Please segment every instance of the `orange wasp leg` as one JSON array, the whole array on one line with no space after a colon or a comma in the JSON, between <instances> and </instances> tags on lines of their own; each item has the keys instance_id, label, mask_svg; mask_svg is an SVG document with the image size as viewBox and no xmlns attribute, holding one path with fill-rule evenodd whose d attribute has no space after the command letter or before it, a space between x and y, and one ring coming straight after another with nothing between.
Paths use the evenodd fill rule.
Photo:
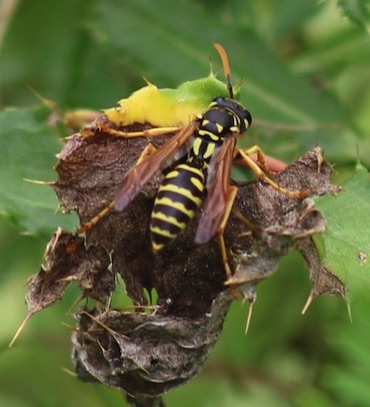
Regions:
<instances>
[{"instance_id":1,"label":"orange wasp leg","mask_svg":"<svg viewBox=\"0 0 370 407\"><path fill-rule=\"evenodd\" d=\"M253 308L256 300L256 294L246 295L248 296L243 295L243 304L247 299L249 303L248 313L247 317L245 330L245 334L247 334L249 329L253 312ZM243 236L252 235L253 231L257 231L257 227L236 209L234 208L232 209L234 216L235 216L247 225L250 230L239 235L239 237ZM231 286L231 290L233 289L233 285L239 281L232 278L225 282L225 285Z\"/></svg>"},{"instance_id":2,"label":"orange wasp leg","mask_svg":"<svg viewBox=\"0 0 370 407\"><path fill-rule=\"evenodd\" d=\"M262 150L259 146L256 145L246 150L242 150L236 147L236 153L240 155L248 166L258 177L271 186L276 190L281 192L288 196L301 199L306 197L309 195L309 191L305 190L301 191L292 191L279 185L268 176L272 174L272 171L268 167L266 163L265 156ZM257 154L258 162L260 163L260 167L250 156L253 154Z\"/></svg>"},{"instance_id":3,"label":"orange wasp leg","mask_svg":"<svg viewBox=\"0 0 370 407\"><path fill-rule=\"evenodd\" d=\"M80 227L77 231L77 234L81 234L84 233L94 227L97 223L108 215L115 207L115 202L113 201L108 204L108 205L89 221L81 226ZM151 144L150 144L145 147L137 161L136 164L137 165L139 164L156 151L156 148Z\"/></svg>"},{"instance_id":4,"label":"orange wasp leg","mask_svg":"<svg viewBox=\"0 0 370 407\"><path fill-rule=\"evenodd\" d=\"M103 133L115 137L127 138L146 137L154 137L163 135L179 131L180 127L161 127L146 129L141 131L133 132L128 132L120 130L114 129L104 124L100 124L96 129L87 127L81 131L82 137L87 138L93 136L97 133Z\"/></svg>"},{"instance_id":5,"label":"orange wasp leg","mask_svg":"<svg viewBox=\"0 0 370 407\"><path fill-rule=\"evenodd\" d=\"M230 186L229 189L227 206L225 212L223 219L220 225L218 230L219 242L222 258L227 278L225 285L229 285L231 294L236 300L237 294L235 286L232 282L232 273L228 259L226 245L224 239L224 231L226 227L229 217L233 208L234 201L238 191L238 188L234 186ZM255 302L256 298L254 297L249 299L249 307L247 319L246 323L245 334L247 334L250 324L253 312L253 306ZM243 221L246 220L246 222L251 228L255 227L238 212L237 215L241 217Z\"/></svg>"},{"instance_id":6,"label":"orange wasp leg","mask_svg":"<svg viewBox=\"0 0 370 407\"><path fill-rule=\"evenodd\" d=\"M238 188L234 186L230 186L228 192L227 204L226 206L224 215L217 232L218 233L219 243L222 259L227 277L227 280L231 279L233 273L232 272L228 259L227 251L225 242L224 237L224 231L226 227L229 217L231 213L235 198L238 192ZM237 295L234 288L231 286L230 288L232 296L236 299Z\"/></svg>"},{"instance_id":7,"label":"orange wasp leg","mask_svg":"<svg viewBox=\"0 0 370 407\"><path fill-rule=\"evenodd\" d=\"M243 159L251 170L261 179L278 191L295 198L303 198L308 195L308 191L292 191L279 185L268 176L274 174L267 166L264 153L260 147L256 145L244 151L238 148L235 149L235 157L238 153ZM224 238L224 232L233 207L234 201L238 191L238 188L234 186L229 186L227 194L227 203L223 218L217 231L222 259L224 265L227 278L226 285L230 285L232 295L236 299L235 287L234 289L232 283L227 281L232 280L232 271L229 263L226 246ZM247 323L247 329L248 329L252 313L253 304L250 301L250 308ZM249 156L254 154L257 155L259 165Z\"/></svg>"}]
</instances>

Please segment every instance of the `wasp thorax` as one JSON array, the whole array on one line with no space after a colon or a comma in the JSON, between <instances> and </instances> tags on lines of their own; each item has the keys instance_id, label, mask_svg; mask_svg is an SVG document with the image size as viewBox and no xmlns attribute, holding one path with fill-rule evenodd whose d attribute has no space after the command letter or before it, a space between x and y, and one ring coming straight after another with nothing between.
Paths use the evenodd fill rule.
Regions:
<instances>
[{"instance_id":1,"label":"wasp thorax","mask_svg":"<svg viewBox=\"0 0 370 407\"><path fill-rule=\"evenodd\" d=\"M234 133L234 129L237 128L239 134L245 132L252 122L251 114L239 103L233 99L222 97L216 97L209 106L209 110L203 115L204 121L217 124L218 128L218 134L223 136L231 132Z\"/></svg>"}]
</instances>

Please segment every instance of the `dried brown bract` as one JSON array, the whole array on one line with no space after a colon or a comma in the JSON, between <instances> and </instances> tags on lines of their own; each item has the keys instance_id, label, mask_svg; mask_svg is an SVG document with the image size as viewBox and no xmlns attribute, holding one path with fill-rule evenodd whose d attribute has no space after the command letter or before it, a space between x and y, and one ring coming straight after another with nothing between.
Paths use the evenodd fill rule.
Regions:
<instances>
[{"instance_id":1,"label":"dried brown bract","mask_svg":"<svg viewBox=\"0 0 370 407\"><path fill-rule=\"evenodd\" d=\"M110 213L87 232L84 238L59 230L50 241L41 272L30 281L27 299L30 314L46 307L63 296L65 287L71 281L78 281L83 296L92 298L100 303L90 311L83 309L77 312L77 327L73 335L74 358L78 375L85 380L95 380L123 390L135 397L155 397L190 379L202 368L211 349L221 333L224 318L233 299L232 293L237 290L250 301L254 302L256 284L276 270L279 259L295 246L302 251L311 272L316 295L325 291L343 295L344 289L340 281L319 280L320 260L310 236L325 230L325 218L315 207L311 197L301 200L290 197L258 180L237 184L239 191L225 233L225 241L234 275L225 285L226 276L217 238L205 245L195 245L194 240L199 215L195 218L181 235L157 256L152 253L149 229L150 217L156 191L163 176L158 173L124 211ZM112 200L124 175L134 164L150 140L144 137L127 139L110 136L99 130L106 123L103 115L91 128L94 135L85 138L80 132L71 137L58 158L57 170L58 178L54 188L65 211L77 210L82 224L90 220ZM308 190L311 196L337 192L341 189L330 182L331 167L324 159L320 148L316 147L276 176L274 180L280 185L293 191ZM109 309L109 300L115 288L115 278L119 273L125 282L127 293L137 307L137 311L127 312ZM158 299L154 312L149 313L142 312L148 301L145 291L151 293L157 291ZM152 142L159 147L170 135L153 138ZM125 131L138 130L133 126Z\"/></svg>"}]
</instances>

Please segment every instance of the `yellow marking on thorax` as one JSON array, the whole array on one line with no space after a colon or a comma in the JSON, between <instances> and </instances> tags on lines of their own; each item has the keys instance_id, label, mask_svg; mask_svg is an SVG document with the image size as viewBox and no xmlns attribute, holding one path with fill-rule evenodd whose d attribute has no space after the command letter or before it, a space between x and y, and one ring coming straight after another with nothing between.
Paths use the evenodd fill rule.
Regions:
<instances>
[{"instance_id":1,"label":"yellow marking on thorax","mask_svg":"<svg viewBox=\"0 0 370 407\"><path fill-rule=\"evenodd\" d=\"M213 143L208 143L204 142L201 138L195 138L192 148L195 155L199 156L200 154L206 160L208 160L213 154L217 146ZM202 148L205 144L206 145L206 149L204 153L201 153ZM219 139L217 138L216 142Z\"/></svg>"}]
</instances>

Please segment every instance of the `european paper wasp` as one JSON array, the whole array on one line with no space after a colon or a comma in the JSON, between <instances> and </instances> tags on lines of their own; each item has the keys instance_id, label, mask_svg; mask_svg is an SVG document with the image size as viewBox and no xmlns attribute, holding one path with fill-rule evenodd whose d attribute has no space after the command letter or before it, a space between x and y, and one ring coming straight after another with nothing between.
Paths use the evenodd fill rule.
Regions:
<instances>
[{"instance_id":1,"label":"european paper wasp","mask_svg":"<svg viewBox=\"0 0 370 407\"><path fill-rule=\"evenodd\" d=\"M295 198L303 198L308 194L304 191L291 191L278 185L269 177L270 171L265 161L265 157L260 147L256 145L246 150L242 150L236 145L238 137L251 125L252 119L250 113L238 102L234 99L233 88L231 83L229 61L225 50L220 44L214 44L222 60L226 81L226 86L229 97L216 97L210 104L206 112L198 115L186 126L181 129L162 146L156 150L151 146L143 152L137 163L126 173L112 202L91 220L79 228L78 233L83 233L91 228L112 210L123 211L159 170L164 173L164 179L158 190L151 218L152 251L158 252L175 239L203 205L195 239L196 244L206 244L217 234L219 239L222 257L228 279L232 273L229 265L223 235L237 192L237 187L230 184L232 167L234 158L239 156L258 177L279 191ZM164 134L159 127L145 132L133 133L110 129L103 129L113 136L120 137L155 136ZM258 164L249 156L257 154Z\"/></svg>"}]
</instances>

